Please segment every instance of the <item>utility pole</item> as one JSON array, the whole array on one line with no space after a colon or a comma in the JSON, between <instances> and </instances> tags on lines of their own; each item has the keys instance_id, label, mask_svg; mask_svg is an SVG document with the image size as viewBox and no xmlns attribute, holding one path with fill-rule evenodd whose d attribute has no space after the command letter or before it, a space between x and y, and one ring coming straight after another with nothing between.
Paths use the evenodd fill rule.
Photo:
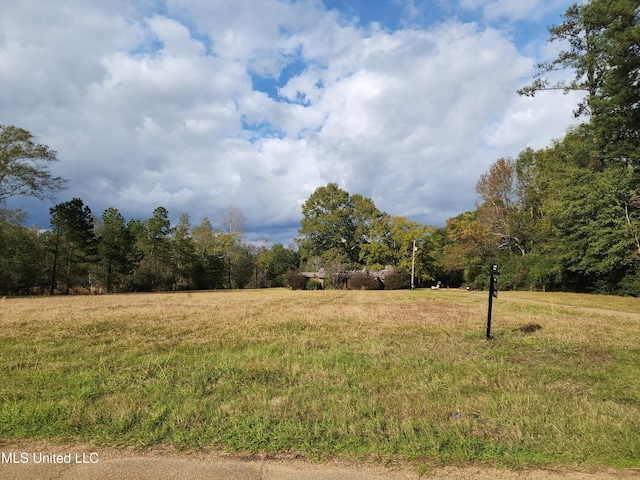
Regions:
<instances>
[{"instance_id":1,"label":"utility pole","mask_svg":"<svg viewBox=\"0 0 640 480\"><path fill-rule=\"evenodd\" d=\"M413 290L415 287L414 283L415 265L415 254L417 250L416 242L417 241L413 240L412 256L412 260L411 281L411 289Z\"/></svg>"}]
</instances>

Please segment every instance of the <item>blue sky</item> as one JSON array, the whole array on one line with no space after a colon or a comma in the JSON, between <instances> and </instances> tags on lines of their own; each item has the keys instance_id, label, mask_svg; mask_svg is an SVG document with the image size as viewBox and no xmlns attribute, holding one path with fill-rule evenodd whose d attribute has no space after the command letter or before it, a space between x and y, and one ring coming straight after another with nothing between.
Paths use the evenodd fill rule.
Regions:
<instances>
[{"instance_id":1,"label":"blue sky","mask_svg":"<svg viewBox=\"0 0 640 480\"><path fill-rule=\"evenodd\" d=\"M380 24L385 28L393 31L401 27L403 20L403 10L401 2L389 1L382 1L372 2L364 0L343 1L339 0L323 0L323 3L328 10L336 10L344 17L356 22L361 28L367 28L371 22L375 22ZM436 8L439 9L436 4Z\"/></svg>"},{"instance_id":2,"label":"blue sky","mask_svg":"<svg viewBox=\"0 0 640 480\"><path fill-rule=\"evenodd\" d=\"M564 135L579 97L550 91L533 99L518 97L516 90L530 81L536 63L555 56L563 46L548 43L547 27L561 22L561 15L573 2L556 0L520 2L509 0L261 0L113 0L60 0L53 2L0 0L3 14L0 20L0 122L26 128L59 153L54 172L70 180L69 189L56 197L57 202L80 196L97 217L108 207L118 208L127 218L148 219L157 205L168 209L173 220L188 211L194 226L207 216L215 226L231 205L241 210L246 217L247 240L289 243L297 235L302 204L316 188L333 181L349 192L371 197L381 210L440 227L448 218L474 208L476 181L500 157L515 156L526 147L541 148ZM18 198L9 205L27 210L29 223L48 227L50 203Z\"/></svg>"}]
</instances>

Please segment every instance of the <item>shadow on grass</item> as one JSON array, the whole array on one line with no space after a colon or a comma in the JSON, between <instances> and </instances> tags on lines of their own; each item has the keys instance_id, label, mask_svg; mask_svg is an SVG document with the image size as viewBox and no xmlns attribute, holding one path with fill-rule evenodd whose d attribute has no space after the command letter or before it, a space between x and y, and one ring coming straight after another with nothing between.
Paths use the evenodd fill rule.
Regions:
<instances>
[{"instance_id":1,"label":"shadow on grass","mask_svg":"<svg viewBox=\"0 0 640 480\"><path fill-rule=\"evenodd\" d=\"M516 331L526 334L530 334L542 329L543 327L540 325L535 323L531 323L515 329L513 330Z\"/></svg>"}]
</instances>

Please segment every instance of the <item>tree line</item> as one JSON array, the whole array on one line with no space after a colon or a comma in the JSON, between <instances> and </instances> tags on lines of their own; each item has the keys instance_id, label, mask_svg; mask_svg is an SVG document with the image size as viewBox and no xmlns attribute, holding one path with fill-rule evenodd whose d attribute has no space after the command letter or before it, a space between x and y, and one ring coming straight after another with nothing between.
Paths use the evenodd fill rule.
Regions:
<instances>
[{"instance_id":1,"label":"tree line","mask_svg":"<svg viewBox=\"0 0 640 480\"><path fill-rule=\"evenodd\" d=\"M29 196L47 200L66 188L67 181L50 173L51 164L58 161L56 152L35 140L32 134L23 128L0 125L0 294L5 295L133 292L142 291L260 287L282 286L284 274L300 264L297 252L278 243L268 248L247 244L243 238L244 218L240 210L231 206L216 229L206 217L198 225L192 226L187 212L181 215L176 225L171 225L168 211L162 206L155 209L151 217L145 220L135 219L126 220L116 208L108 208L98 217L78 197L50 208L50 230L23 227L25 215L23 211L6 209L6 199L17 196Z\"/></svg>"},{"instance_id":2,"label":"tree line","mask_svg":"<svg viewBox=\"0 0 640 480\"><path fill-rule=\"evenodd\" d=\"M573 5L565 13L561 24L550 28L550 41L561 41L569 47L553 60L539 65L537 77L532 84L518 91L523 95L534 96L546 90L582 91L585 95L573 114L586 120L548 147L540 150L525 149L514 159L500 158L479 180L476 187L479 196L476 211L463 213L447 222L448 242L443 252L443 264L447 270L463 270L465 282L478 285L486 283L486 263L499 263L502 267L501 284L511 288L530 288L639 295L640 288L640 0L593 0L586 3ZM559 70L573 73L573 80L555 82L551 79Z\"/></svg>"},{"instance_id":3,"label":"tree line","mask_svg":"<svg viewBox=\"0 0 640 480\"><path fill-rule=\"evenodd\" d=\"M252 288L283 286L283 275L299 265L298 252L279 243L269 248L245 243L238 221L242 219L241 211L232 207L223 219L221 228L215 228L206 216L196 227L191 225L188 213L182 214L175 226L171 225L168 211L163 207L156 208L150 218L145 220L133 219L127 221L116 208L108 208L97 219L80 198L70 200L51 207L51 229L43 231L37 228L26 228L21 225L19 215L7 220L6 210L0 234L0 247L5 252L0 259L0 264L3 274L0 278L0 293L7 295L36 294L105 293L194 289Z\"/></svg>"},{"instance_id":4,"label":"tree line","mask_svg":"<svg viewBox=\"0 0 640 480\"><path fill-rule=\"evenodd\" d=\"M23 213L0 209L0 294L99 292L262 287L283 286L293 271L325 272L325 287L339 286L331 283L345 270L381 270L389 265L404 278L402 285L408 286L408 272L413 269L418 286L437 281L450 286L487 287L489 265L499 263L501 288L553 290L640 295L640 0L594 0L568 8L562 23L549 29L551 41L561 41L570 47L553 60L539 65L536 80L518 92L532 97L547 90L582 91L586 94L574 113L585 121L542 150L525 149L515 158L500 158L478 180L476 209L451 218L441 229L380 211L371 199L344 191L334 182L317 189L302 206L302 219L295 245L262 247L245 243L242 232L243 215L232 207L216 229L207 218L194 227L186 213L172 226L166 209L159 206L148 220L127 220L113 207L98 217L78 198L51 207L51 230L22 227ZM12 126L0 126L0 207L13 195L28 195L43 199L65 188L67 181L50 173L49 165L58 160L54 151L35 141L28 131ZM573 80L554 82L553 77L559 69L573 73Z\"/></svg>"},{"instance_id":5,"label":"tree line","mask_svg":"<svg viewBox=\"0 0 640 480\"><path fill-rule=\"evenodd\" d=\"M535 96L547 91L580 91L585 93L573 114L584 121L547 147L539 150L525 149L515 158L500 158L478 179L476 208L448 220L444 228L422 226L378 211L370 200L357 195L351 197L335 185L319 188L304 205L298 245L302 261L318 258L326 263L361 265L374 269L386 264L407 268L414 239L419 246L418 277L429 282L439 278L445 285L487 288L489 265L499 264L501 288L552 290L640 295L640 0L594 0L571 6L563 16L563 22L549 29L550 41L569 46L553 60L539 64L534 82L518 91L520 95ZM553 81L559 71L573 77L569 80Z\"/></svg>"}]
</instances>

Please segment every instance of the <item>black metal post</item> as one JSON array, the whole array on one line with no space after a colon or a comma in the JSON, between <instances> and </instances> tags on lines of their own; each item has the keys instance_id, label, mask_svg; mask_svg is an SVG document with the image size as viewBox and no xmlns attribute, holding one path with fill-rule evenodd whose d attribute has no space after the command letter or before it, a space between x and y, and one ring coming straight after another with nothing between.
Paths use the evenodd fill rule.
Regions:
<instances>
[{"instance_id":1,"label":"black metal post","mask_svg":"<svg viewBox=\"0 0 640 480\"><path fill-rule=\"evenodd\" d=\"M491 273L490 284L489 289L488 312L487 324L486 335L486 339L489 340L491 339L491 333L490 335L491 325L492 314L493 292L493 286L494 280L493 273Z\"/></svg>"},{"instance_id":2,"label":"black metal post","mask_svg":"<svg viewBox=\"0 0 640 480\"><path fill-rule=\"evenodd\" d=\"M496 297L497 299L497 280L496 275L499 275L498 268L498 264L493 264L491 267L490 281L489 290L488 313L486 336L487 341L491 339L491 328L492 308L493 298Z\"/></svg>"}]
</instances>

